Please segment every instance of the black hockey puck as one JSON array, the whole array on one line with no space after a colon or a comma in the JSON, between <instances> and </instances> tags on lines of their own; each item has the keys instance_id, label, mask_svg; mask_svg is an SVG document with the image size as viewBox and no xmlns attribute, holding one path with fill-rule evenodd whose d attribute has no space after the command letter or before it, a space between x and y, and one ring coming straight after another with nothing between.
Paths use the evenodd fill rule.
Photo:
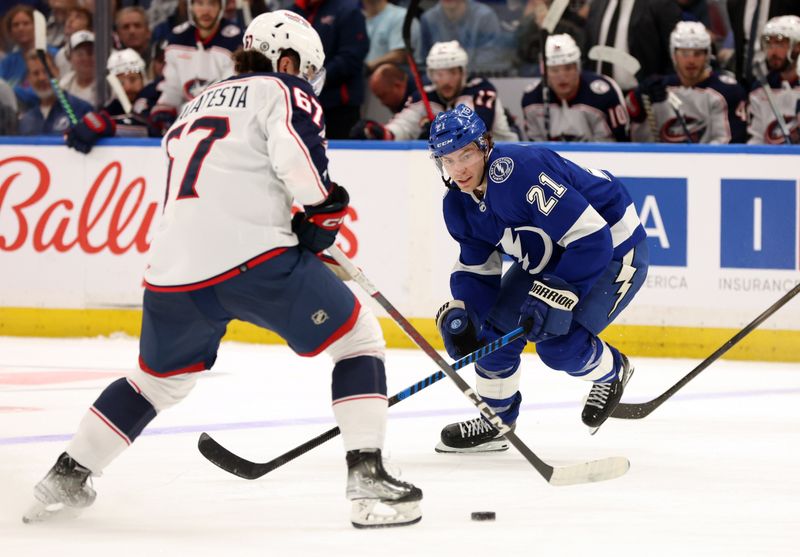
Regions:
<instances>
[{"instance_id":1,"label":"black hockey puck","mask_svg":"<svg viewBox=\"0 0 800 557\"><path fill-rule=\"evenodd\" d=\"M488 512L471 512L471 519L475 521L492 521L496 519L496 512L486 511Z\"/></svg>"}]
</instances>

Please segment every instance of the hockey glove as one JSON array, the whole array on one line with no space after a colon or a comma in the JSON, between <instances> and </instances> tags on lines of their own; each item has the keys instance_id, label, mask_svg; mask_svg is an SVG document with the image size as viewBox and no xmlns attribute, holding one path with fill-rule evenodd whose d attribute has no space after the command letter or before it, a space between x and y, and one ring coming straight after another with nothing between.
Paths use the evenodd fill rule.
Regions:
<instances>
[{"instance_id":1,"label":"hockey glove","mask_svg":"<svg viewBox=\"0 0 800 557\"><path fill-rule=\"evenodd\" d=\"M148 119L148 132L151 137L162 137L177 119L177 111L173 108L166 105L157 105L152 110Z\"/></svg>"},{"instance_id":2,"label":"hockey glove","mask_svg":"<svg viewBox=\"0 0 800 557\"><path fill-rule=\"evenodd\" d=\"M520 310L520 318L519 323L526 328L528 340L535 343L565 334L569 331L572 321L573 311L579 300L576 289L565 281L553 275L542 275L541 279L535 280L530 291Z\"/></svg>"},{"instance_id":3,"label":"hockey glove","mask_svg":"<svg viewBox=\"0 0 800 557\"><path fill-rule=\"evenodd\" d=\"M116 132L116 124L105 110L100 112L89 112L76 124L68 129L65 137L67 146L85 154L89 153L93 147L100 138L114 136Z\"/></svg>"},{"instance_id":4,"label":"hockey glove","mask_svg":"<svg viewBox=\"0 0 800 557\"><path fill-rule=\"evenodd\" d=\"M646 78L640 83L639 88L641 94L649 95L652 102L657 103L664 102L667 98L666 86L663 77L659 75L651 75Z\"/></svg>"},{"instance_id":5,"label":"hockey glove","mask_svg":"<svg viewBox=\"0 0 800 557\"><path fill-rule=\"evenodd\" d=\"M300 245L316 254L330 247L334 242L345 216L349 201L349 196L346 189L333 182L329 197L319 205L311 206L305 206L305 212L301 211L295 214L291 224L292 230L297 236Z\"/></svg>"},{"instance_id":6,"label":"hockey glove","mask_svg":"<svg viewBox=\"0 0 800 557\"><path fill-rule=\"evenodd\" d=\"M394 134L379 123L371 120L359 120L351 130L350 135L350 139L364 139L387 140L394 140Z\"/></svg>"},{"instance_id":7,"label":"hockey glove","mask_svg":"<svg viewBox=\"0 0 800 557\"><path fill-rule=\"evenodd\" d=\"M475 316L466 310L464 302L460 300L453 300L444 304L438 311L436 317L436 323L442 337L447 353L455 360L460 359L478 349L482 345L478 339L478 328L475 322Z\"/></svg>"}]
</instances>

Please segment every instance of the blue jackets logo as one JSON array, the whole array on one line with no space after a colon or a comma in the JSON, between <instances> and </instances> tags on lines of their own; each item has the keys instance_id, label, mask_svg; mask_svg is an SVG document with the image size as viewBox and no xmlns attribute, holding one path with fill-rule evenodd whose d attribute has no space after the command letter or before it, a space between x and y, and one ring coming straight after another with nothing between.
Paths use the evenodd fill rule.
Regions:
<instances>
[{"instance_id":1,"label":"blue jackets logo","mask_svg":"<svg viewBox=\"0 0 800 557\"><path fill-rule=\"evenodd\" d=\"M500 157L491 164L489 171L489 176L494 183L501 183L508 179L514 170L514 161L508 157Z\"/></svg>"}]
</instances>

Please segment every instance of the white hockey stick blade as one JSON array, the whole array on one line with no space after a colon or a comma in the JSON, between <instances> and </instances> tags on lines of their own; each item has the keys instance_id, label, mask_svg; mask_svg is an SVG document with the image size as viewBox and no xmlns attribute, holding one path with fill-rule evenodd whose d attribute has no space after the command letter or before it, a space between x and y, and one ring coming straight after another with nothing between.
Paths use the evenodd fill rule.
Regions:
<instances>
[{"instance_id":1,"label":"white hockey stick blade","mask_svg":"<svg viewBox=\"0 0 800 557\"><path fill-rule=\"evenodd\" d=\"M107 76L107 81L114 94L121 104L125 114L131 114L132 110L132 105L119 79L116 75L109 73Z\"/></svg>"},{"instance_id":2,"label":"white hockey stick blade","mask_svg":"<svg viewBox=\"0 0 800 557\"><path fill-rule=\"evenodd\" d=\"M554 0L550 6L548 11L542 23L542 29L546 30L549 35L553 33L556 26L560 20L569 3L569 0Z\"/></svg>"},{"instance_id":3,"label":"white hockey stick blade","mask_svg":"<svg viewBox=\"0 0 800 557\"><path fill-rule=\"evenodd\" d=\"M46 20L44 15L39 10L34 10L33 14L34 24L34 48L38 51L46 51Z\"/></svg>"},{"instance_id":4,"label":"white hockey stick blade","mask_svg":"<svg viewBox=\"0 0 800 557\"><path fill-rule=\"evenodd\" d=\"M632 74L636 74L640 70L641 66L640 62L633 56L617 48L606 45L595 45L589 51L588 56L589 60L605 62L615 65Z\"/></svg>"},{"instance_id":5,"label":"white hockey stick blade","mask_svg":"<svg viewBox=\"0 0 800 557\"><path fill-rule=\"evenodd\" d=\"M630 469L630 463L628 459L624 457L610 457L605 459L592 461L584 463L559 467L554 467L553 473L549 480L550 484L556 486L564 486L598 482L617 478L625 474Z\"/></svg>"}]
</instances>

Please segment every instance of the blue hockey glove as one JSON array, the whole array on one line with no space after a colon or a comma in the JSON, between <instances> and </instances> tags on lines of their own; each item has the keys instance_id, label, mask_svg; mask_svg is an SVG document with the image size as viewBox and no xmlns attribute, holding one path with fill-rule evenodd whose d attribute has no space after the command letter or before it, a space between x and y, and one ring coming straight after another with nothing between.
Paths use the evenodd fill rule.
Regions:
<instances>
[{"instance_id":1,"label":"blue hockey glove","mask_svg":"<svg viewBox=\"0 0 800 557\"><path fill-rule=\"evenodd\" d=\"M295 214L291 222L292 231L297 235L300 245L314 253L318 253L330 247L334 242L345 216L349 202L349 196L345 188L333 183L328 198L319 205L311 206L305 206L305 212L301 211Z\"/></svg>"},{"instance_id":2,"label":"blue hockey glove","mask_svg":"<svg viewBox=\"0 0 800 557\"><path fill-rule=\"evenodd\" d=\"M372 120L359 120L350 131L350 139L363 139L386 140L393 140L395 135L381 124Z\"/></svg>"},{"instance_id":3,"label":"blue hockey glove","mask_svg":"<svg viewBox=\"0 0 800 557\"><path fill-rule=\"evenodd\" d=\"M649 95L652 102L657 103L665 101L667 97L666 85L662 76L655 74L647 77L640 83L638 88L641 94Z\"/></svg>"},{"instance_id":4,"label":"blue hockey glove","mask_svg":"<svg viewBox=\"0 0 800 557\"><path fill-rule=\"evenodd\" d=\"M88 113L76 124L68 129L66 136L66 145L84 154L89 153L93 147L100 138L114 136L116 132L116 125L106 111Z\"/></svg>"},{"instance_id":5,"label":"blue hockey glove","mask_svg":"<svg viewBox=\"0 0 800 557\"><path fill-rule=\"evenodd\" d=\"M573 311L579 300L576 289L571 285L556 276L544 275L540 279L535 280L520 310L520 318L519 323L526 328L528 340L535 343L568 333L572 320Z\"/></svg>"},{"instance_id":6,"label":"blue hockey glove","mask_svg":"<svg viewBox=\"0 0 800 557\"><path fill-rule=\"evenodd\" d=\"M442 337L447 353L455 360L460 359L481 347L474 315L466 310L464 302L460 300L453 300L444 304L438 311L436 317L436 323Z\"/></svg>"}]
</instances>

